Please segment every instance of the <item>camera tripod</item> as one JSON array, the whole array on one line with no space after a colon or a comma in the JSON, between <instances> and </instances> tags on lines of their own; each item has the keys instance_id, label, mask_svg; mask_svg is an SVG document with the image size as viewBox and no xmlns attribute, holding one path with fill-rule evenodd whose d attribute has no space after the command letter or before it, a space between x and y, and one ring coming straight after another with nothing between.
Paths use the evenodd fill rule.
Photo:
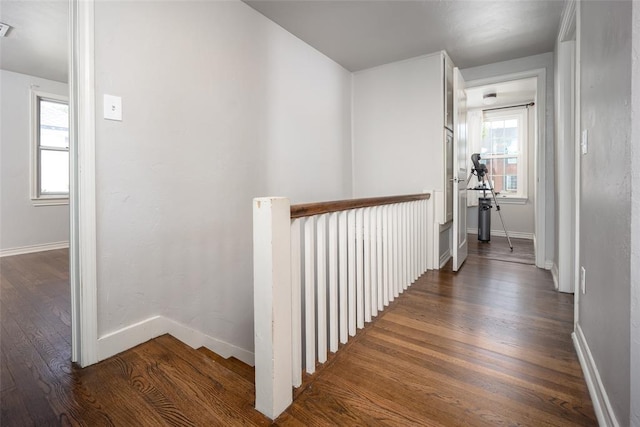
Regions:
<instances>
[{"instance_id":1,"label":"camera tripod","mask_svg":"<svg viewBox=\"0 0 640 427\"><path fill-rule=\"evenodd\" d=\"M473 163L476 167L472 168L466 184L468 190L483 191L483 198L486 199L488 190L491 194L494 202L504 231L511 251L513 253L513 247L507 230L503 218L500 207L497 201L496 194L494 190L486 176L487 170L485 165L477 162L480 158L479 154ZM473 175L478 177L479 184L474 188L469 188L469 183ZM490 202L488 208L491 208Z\"/></svg>"}]
</instances>

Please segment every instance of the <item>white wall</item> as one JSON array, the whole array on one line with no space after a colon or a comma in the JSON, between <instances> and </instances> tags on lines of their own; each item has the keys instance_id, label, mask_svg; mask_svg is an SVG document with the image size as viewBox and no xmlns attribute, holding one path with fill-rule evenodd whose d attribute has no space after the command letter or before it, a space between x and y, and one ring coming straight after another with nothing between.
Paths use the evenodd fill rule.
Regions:
<instances>
[{"instance_id":1,"label":"white wall","mask_svg":"<svg viewBox=\"0 0 640 427\"><path fill-rule=\"evenodd\" d=\"M461 70L466 82L545 68L546 72L546 97L545 104L546 108L545 121L546 133L545 155L546 181L545 191L546 199L546 217L545 252L546 262L551 263L554 257L554 235L555 231L554 214L554 187L555 183L554 172L554 86L554 73L553 52L542 54L491 64ZM505 221L507 221L507 210L505 210ZM492 225L492 229L496 229L496 225Z\"/></svg>"},{"instance_id":2,"label":"white wall","mask_svg":"<svg viewBox=\"0 0 640 427\"><path fill-rule=\"evenodd\" d=\"M96 139L98 255L98 328L101 337L158 314L244 351L253 351L252 197L273 195L290 196L294 202L351 197L350 97L351 81L350 73L241 2L97 2L95 22L97 121ZM123 122L101 120L103 94L122 96Z\"/></svg>"},{"instance_id":3,"label":"white wall","mask_svg":"<svg viewBox=\"0 0 640 427\"><path fill-rule=\"evenodd\" d=\"M354 197L365 197L421 193L426 190L431 193L437 209L444 209L439 203L444 199L436 196L435 191L442 193L444 189L444 151L445 141L443 86L443 58L441 52L432 54L392 63L353 73L353 186ZM450 232L448 228L440 233L437 243L439 259L449 256Z\"/></svg>"},{"instance_id":4,"label":"white wall","mask_svg":"<svg viewBox=\"0 0 640 427\"><path fill-rule=\"evenodd\" d=\"M581 156L580 247L580 263L586 270L586 294L580 296L579 326L584 333L616 418L621 425L628 425L630 418L630 286L631 240L630 236L631 220L632 170L638 166L631 163L631 125L632 55L631 46L632 24L632 2L581 2L580 49L581 70L580 93L581 128L588 131L588 153Z\"/></svg>"},{"instance_id":5,"label":"white wall","mask_svg":"<svg viewBox=\"0 0 640 427\"><path fill-rule=\"evenodd\" d=\"M363 197L419 193L425 190L442 190L444 133L441 73L442 59L440 53L401 61L354 73L353 82L353 155L354 197Z\"/></svg>"},{"instance_id":6,"label":"white wall","mask_svg":"<svg viewBox=\"0 0 640 427\"><path fill-rule=\"evenodd\" d=\"M31 139L30 134L30 89L33 84L41 91L61 95L68 96L68 88L67 84L3 70L0 70L0 86L2 94L0 104L1 127L0 168L0 252L10 253L33 250L39 247L48 247L53 244L68 244L69 236L69 212L68 205L56 206L34 206L31 201L30 192Z\"/></svg>"}]
</instances>

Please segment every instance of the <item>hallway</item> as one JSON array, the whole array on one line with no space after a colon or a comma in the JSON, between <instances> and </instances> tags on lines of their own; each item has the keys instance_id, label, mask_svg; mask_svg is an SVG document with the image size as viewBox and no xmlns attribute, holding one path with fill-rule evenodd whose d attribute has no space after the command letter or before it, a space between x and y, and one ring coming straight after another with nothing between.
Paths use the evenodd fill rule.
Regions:
<instances>
[{"instance_id":1,"label":"hallway","mask_svg":"<svg viewBox=\"0 0 640 427\"><path fill-rule=\"evenodd\" d=\"M457 275L446 269L426 273L329 363L327 368L306 381L294 404L275 422L279 425L441 425L445 426L546 425L597 425L582 372L572 343L573 295L555 293L550 273L525 264L484 259L472 254ZM68 299L68 287L59 286L60 276L54 271L66 268L66 250L0 259L2 279L2 364L1 425L215 425L268 424L252 407L253 384L223 369L222 365L166 336L160 337L84 370L77 369L69 361L68 316L62 306ZM483 246L483 250L499 250L499 239ZM477 244L474 236L470 236L470 245ZM50 273L55 279L44 280Z\"/></svg>"}]
</instances>

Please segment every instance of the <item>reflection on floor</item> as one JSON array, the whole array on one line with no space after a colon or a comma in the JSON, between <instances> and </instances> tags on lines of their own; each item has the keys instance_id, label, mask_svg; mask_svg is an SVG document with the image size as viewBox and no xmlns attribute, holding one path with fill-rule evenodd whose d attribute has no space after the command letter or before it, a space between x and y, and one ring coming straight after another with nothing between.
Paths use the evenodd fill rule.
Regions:
<instances>
[{"instance_id":1,"label":"reflection on floor","mask_svg":"<svg viewBox=\"0 0 640 427\"><path fill-rule=\"evenodd\" d=\"M516 238L511 238L513 249L511 252L506 237L492 236L490 242L480 242L475 234L468 234L469 250L469 254L477 257L481 259L493 260L518 263L531 265L535 265L535 256L533 240Z\"/></svg>"}]
</instances>

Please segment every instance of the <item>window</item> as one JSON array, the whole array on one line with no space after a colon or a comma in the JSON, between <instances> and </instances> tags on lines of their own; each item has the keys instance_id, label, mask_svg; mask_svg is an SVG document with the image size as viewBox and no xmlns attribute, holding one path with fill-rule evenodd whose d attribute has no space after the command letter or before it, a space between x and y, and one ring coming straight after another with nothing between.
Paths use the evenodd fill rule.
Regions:
<instances>
[{"instance_id":1,"label":"window","mask_svg":"<svg viewBox=\"0 0 640 427\"><path fill-rule=\"evenodd\" d=\"M36 91L32 91L32 183L31 197L35 205L67 204L69 195L69 110L67 97Z\"/></svg>"},{"instance_id":2,"label":"window","mask_svg":"<svg viewBox=\"0 0 640 427\"><path fill-rule=\"evenodd\" d=\"M527 112L527 108L485 112L483 115L481 131L481 138L477 138L478 147L474 147L476 152L481 154L481 163L486 164L488 171L488 178L490 183L499 197L527 199L527 193Z\"/></svg>"}]
</instances>

